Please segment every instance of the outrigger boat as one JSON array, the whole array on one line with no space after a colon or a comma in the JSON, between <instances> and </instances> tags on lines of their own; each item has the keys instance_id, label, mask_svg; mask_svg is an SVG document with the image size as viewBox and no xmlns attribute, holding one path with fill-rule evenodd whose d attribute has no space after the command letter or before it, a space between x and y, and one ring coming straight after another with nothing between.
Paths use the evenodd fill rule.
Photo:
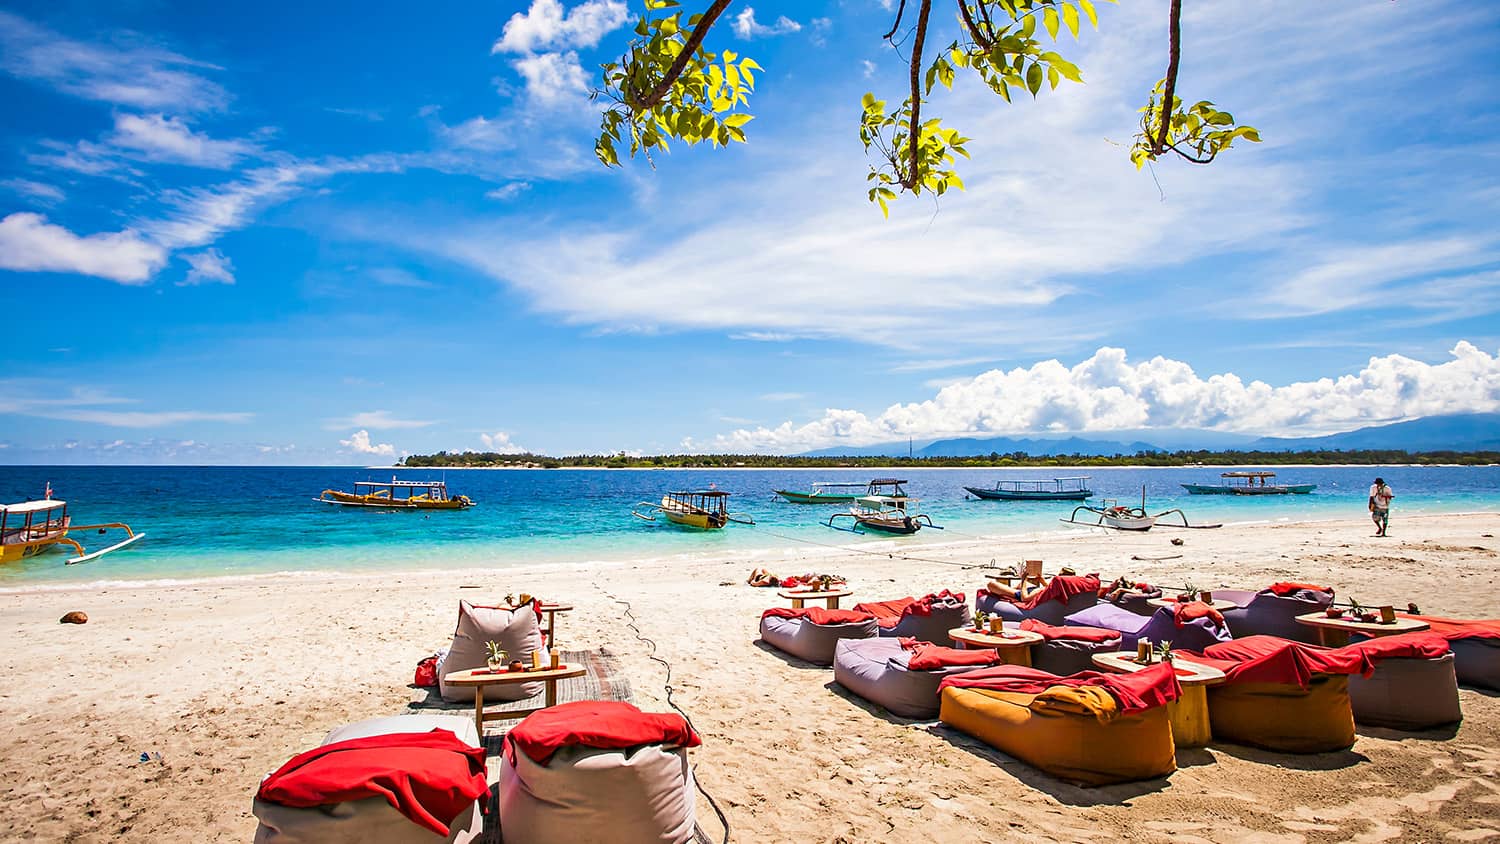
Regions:
<instances>
[{"instance_id":1,"label":"outrigger boat","mask_svg":"<svg viewBox=\"0 0 1500 844\"><path fill-rule=\"evenodd\" d=\"M694 491L666 492L659 503L639 502L632 511L632 515L646 521L656 521L656 516L661 515L674 524L700 529L720 529L730 522L755 525L753 518L742 514L730 514L727 509L727 499L731 493L714 489Z\"/></svg>"},{"instance_id":2,"label":"outrigger boat","mask_svg":"<svg viewBox=\"0 0 1500 844\"><path fill-rule=\"evenodd\" d=\"M1274 472L1266 471L1233 471L1221 473L1224 482L1215 485L1203 484L1180 484L1191 494L1197 495L1214 494L1249 495L1294 494L1308 494L1316 488L1317 484L1275 484L1269 482L1276 477Z\"/></svg>"},{"instance_id":3,"label":"outrigger boat","mask_svg":"<svg viewBox=\"0 0 1500 844\"><path fill-rule=\"evenodd\" d=\"M911 515L907 511L908 504L915 504L916 500L903 495L868 495L856 499L848 512L833 514L827 521L827 525L836 529L859 533L869 530L898 535L913 535L924 526L940 529L926 514ZM834 521L846 518L853 521L849 527L838 526Z\"/></svg>"},{"instance_id":4,"label":"outrigger boat","mask_svg":"<svg viewBox=\"0 0 1500 844\"><path fill-rule=\"evenodd\" d=\"M88 562L123 548L143 538L145 533L135 533L124 523L111 523L84 525L72 525L65 501L50 499L51 489L49 484L46 499L0 506L0 563L8 563L39 554L59 545L72 548L77 555L64 561L68 565ZM93 530L103 534L112 529L123 530L127 538L95 552L87 552L82 543L69 536L70 532Z\"/></svg>"},{"instance_id":5,"label":"outrigger boat","mask_svg":"<svg viewBox=\"0 0 1500 844\"><path fill-rule=\"evenodd\" d=\"M1136 531L1146 531L1157 525L1160 519L1175 514L1182 520L1182 524L1162 523L1162 527L1197 529L1212 529L1222 527L1222 523L1202 525L1190 524L1185 513L1179 507L1152 515L1147 513L1145 506L1145 488L1142 487L1141 507L1132 507L1120 504L1116 499L1103 499L1098 506L1082 505L1075 508L1068 518L1059 520L1069 524L1091 527L1103 527L1117 530ZM1093 521L1078 518L1081 511L1094 515Z\"/></svg>"},{"instance_id":6,"label":"outrigger boat","mask_svg":"<svg viewBox=\"0 0 1500 844\"><path fill-rule=\"evenodd\" d=\"M905 499L907 497L903 486L907 481L891 478L878 478L865 483L851 482L822 482L814 483L810 492L801 492L785 490L774 490L774 493L791 503L806 504L835 503L849 503L866 496L887 494ZM860 489L864 492L843 492L838 490Z\"/></svg>"},{"instance_id":7,"label":"outrigger boat","mask_svg":"<svg viewBox=\"0 0 1500 844\"><path fill-rule=\"evenodd\" d=\"M1084 500L1094 495L1087 486L1088 476L1043 480L999 480L993 489L964 486L965 490L979 499L1000 500Z\"/></svg>"},{"instance_id":8,"label":"outrigger boat","mask_svg":"<svg viewBox=\"0 0 1500 844\"><path fill-rule=\"evenodd\" d=\"M475 502L466 496L449 497L445 481L399 481L394 476L390 482L355 482L353 493L330 489L325 489L317 500L333 505L390 509L448 510L458 510L473 506Z\"/></svg>"}]
</instances>

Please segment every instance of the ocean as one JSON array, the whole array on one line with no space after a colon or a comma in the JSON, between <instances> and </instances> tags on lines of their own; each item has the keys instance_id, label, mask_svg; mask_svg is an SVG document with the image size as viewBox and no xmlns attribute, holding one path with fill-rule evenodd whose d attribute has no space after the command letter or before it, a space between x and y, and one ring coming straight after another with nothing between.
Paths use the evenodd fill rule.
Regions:
<instances>
[{"instance_id":1,"label":"ocean","mask_svg":"<svg viewBox=\"0 0 1500 844\"><path fill-rule=\"evenodd\" d=\"M990 487L998 480L1090 475L1095 504L1108 497L1138 506L1144 488L1149 513L1182 507L1194 523L1236 523L1366 518L1366 493L1373 478L1383 476L1396 492L1391 533L1399 535L1403 515L1500 510L1500 467L1271 467L1282 483L1317 483L1315 493L1296 496L1189 496L1180 483L1218 483L1221 468L896 469L923 511L945 530L924 530L911 537L850 534L823 524L837 505L794 505L774 498L773 489L807 490L814 481L865 482L892 470L489 470L363 469L343 467L80 467L0 466L0 503L40 498L48 482L77 523L124 522L147 536L131 547L84 565L64 566L65 551L54 551L0 568L0 590L35 590L90 583L260 575L282 572L416 571L711 555L764 561L783 551L825 547L918 549L922 546L1022 534L1065 534L1079 529L1058 522L1076 506L1071 502L1007 502L970 499L963 486ZM356 480L385 480L394 476L407 480L445 479L452 495L469 495L479 506L463 511L386 511L331 506L314 501L324 488L351 489ZM757 523L704 532L632 518L633 504L658 500L663 491L705 488L712 484L732 494L730 511L750 515ZM98 537L83 537L90 551L102 546Z\"/></svg>"}]
</instances>

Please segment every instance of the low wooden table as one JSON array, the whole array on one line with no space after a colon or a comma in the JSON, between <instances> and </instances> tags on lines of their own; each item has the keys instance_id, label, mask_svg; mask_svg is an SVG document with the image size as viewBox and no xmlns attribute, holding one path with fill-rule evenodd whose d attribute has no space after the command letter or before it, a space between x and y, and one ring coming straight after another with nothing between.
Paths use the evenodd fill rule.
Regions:
<instances>
[{"instance_id":1,"label":"low wooden table","mask_svg":"<svg viewBox=\"0 0 1500 844\"><path fill-rule=\"evenodd\" d=\"M846 588L822 591L814 590L783 590L778 592L779 596L791 600L793 609L804 608L804 601L823 599L828 609L839 609L840 598L852 596L854 591Z\"/></svg>"},{"instance_id":2,"label":"low wooden table","mask_svg":"<svg viewBox=\"0 0 1500 844\"><path fill-rule=\"evenodd\" d=\"M970 648L984 649L991 648L997 649L1004 663L1028 667L1032 665L1030 647L1045 640L1043 636L1034 632L1008 629L1001 634L977 631L969 627L949 629L948 633L955 643Z\"/></svg>"},{"instance_id":3,"label":"low wooden table","mask_svg":"<svg viewBox=\"0 0 1500 844\"><path fill-rule=\"evenodd\" d=\"M1147 605L1159 608L1176 606L1179 602L1174 599L1162 598L1153 598L1146 601ZM1221 612L1228 609L1237 608L1239 605L1233 602L1217 598L1208 604L1214 609Z\"/></svg>"},{"instance_id":4,"label":"low wooden table","mask_svg":"<svg viewBox=\"0 0 1500 844\"><path fill-rule=\"evenodd\" d=\"M1431 625L1415 619L1398 617L1394 622L1388 624L1377 621L1372 623L1343 618L1328 618L1323 610L1294 617L1297 623L1317 628L1320 644L1331 647L1340 647L1348 644L1350 634L1356 632L1375 637L1428 630Z\"/></svg>"},{"instance_id":5,"label":"low wooden table","mask_svg":"<svg viewBox=\"0 0 1500 844\"><path fill-rule=\"evenodd\" d=\"M557 648L555 637L555 614L574 611L574 605L562 603L542 603L539 608L546 617L547 648Z\"/></svg>"},{"instance_id":6,"label":"low wooden table","mask_svg":"<svg viewBox=\"0 0 1500 844\"><path fill-rule=\"evenodd\" d=\"M1212 735L1206 691L1207 686L1222 683L1225 679L1224 673L1218 669L1174 657L1173 666L1183 693L1178 700L1167 704L1168 714L1176 747L1192 748L1206 746L1212 739ZM1136 661L1136 654L1129 652L1094 653L1092 660L1095 665L1105 670L1117 673L1133 673L1149 667Z\"/></svg>"},{"instance_id":7,"label":"low wooden table","mask_svg":"<svg viewBox=\"0 0 1500 844\"><path fill-rule=\"evenodd\" d=\"M557 668L518 672L504 671L495 674L486 668L474 669L450 673L444 677L444 682L451 686L469 686L474 688L476 729L483 737L485 721L521 718L541 709L556 705L557 699L556 682L561 679L583 676L586 672L585 666L562 664ZM511 685L539 681L544 683L544 702L542 706L525 709L488 713L484 712L484 689L489 686Z\"/></svg>"}]
</instances>

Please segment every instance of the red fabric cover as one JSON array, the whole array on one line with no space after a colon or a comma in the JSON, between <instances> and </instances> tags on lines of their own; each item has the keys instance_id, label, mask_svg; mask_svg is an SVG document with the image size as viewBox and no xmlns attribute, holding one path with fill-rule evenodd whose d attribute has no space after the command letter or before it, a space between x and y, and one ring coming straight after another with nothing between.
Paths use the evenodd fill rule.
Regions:
<instances>
[{"instance_id":1,"label":"red fabric cover","mask_svg":"<svg viewBox=\"0 0 1500 844\"><path fill-rule=\"evenodd\" d=\"M1364 653L1377 663L1383 659L1402 658L1434 659L1441 657L1450 652L1448 640L1441 634L1430 631L1419 631L1396 635L1377 637L1345 646L1342 650L1357 650Z\"/></svg>"},{"instance_id":2,"label":"red fabric cover","mask_svg":"<svg viewBox=\"0 0 1500 844\"><path fill-rule=\"evenodd\" d=\"M1070 640L1102 643L1122 639L1122 634L1116 631L1099 628L1079 626L1056 626L1034 619L1023 619L1019 626L1021 630L1037 633L1047 640Z\"/></svg>"},{"instance_id":3,"label":"red fabric cover","mask_svg":"<svg viewBox=\"0 0 1500 844\"><path fill-rule=\"evenodd\" d=\"M435 687L439 685L436 670L437 657L433 655L419 661L414 672L413 685L420 687Z\"/></svg>"},{"instance_id":4,"label":"red fabric cover","mask_svg":"<svg viewBox=\"0 0 1500 844\"><path fill-rule=\"evenodd\" d=\"M816 607L795 609L782 607L774 607L764 611L761 617L803 618L815 624L824 625L854 623L875 619L874 615L867 612L855 610L831 609Z\"/></svg>"},{"instance_id":5,"label":"red fabric cover","mask_svg":"<svg viewBox=\"0 0 1500 844\"><path fill-rule=\"evenodd\" d=\"M546 765L558 749L574 745L599 749L621 749L643 745L664 744L682 747L697 747L702 741L682 716L675 713L645 713L628 702L589 700L561 704L540 710L526 717L505 736L505 752L509 755L517 748L536 763Z\"/></svg>"},{"instance_id":6,"label":"red fabric cover","mask_svg":"<svg viewBox=\"0 0 1500 844\"><path fill-rule=\"evenodd\" d=\"M1181 692L1181 687L1171 666L1166 663L1160 663L1130 674L1107 674L1094 671L1082 671L1063 678L1034 668L1010 665L978 669L946 678L939 684L939 691L946 687L975 688L1023 694L1038 694L1054 686L1102 686L1119 703L1121 716L1143 711L1177 700Z\"/></svg>"},{"instance_id":7,"label":"red fabric cover","mask_svg":"<svg viewBox=\"0 0 1500 844\"><path fill-rule=\"evenodd\" d=\"M998 649L958 649L936 645L932 643L920 641L912 637L903 637L898 640L903 648L912 652L907 665L910 670L934 670L947 667L992 665L1001 661Z\"/></svg>"},{"instance_id":8,"label":"red fabric cover","mask_svg":"<svg viewBox=\"0 0 1500 844\"><path fill-rule=\"evenodd\" d=\"M784 588L793 588L812 585L814 581L818 581L821 586L821 578L815 574L809 573L799 576L791 576L781 579L779 585ZM845 587L847 585L847 581L837 579L830 581L831 588L838 589Z\"/></svg>"},{"instance_id":9,"label":"red fabric cover","mask_svg":"<svg viewBox=\"0 0 1500 844\"><path fill-rule=\"evenodd\" d=\"M437 729L427 733L399 733L373 736L328 744L295 756L261 783L256 798L285 806L304 808L381 796L411 821L439 835L447 836L450 824L462 811L488 792L484 749L461 742L452 731Z\"/></svg>"},{"instance_id":10,"label":"red fabric cover","mask_svg":"<svg viewBox=\"0 0 1500 844\"><path fill-rule=\"evenodd\" d=\"M935 603L947 600L966 602L966 595L962 592L954 593L946 589L940 592L926 595L921 598L910 597L880 602L863 602L855 605L853 610L869 612L876 616L882 627L894 626L883 623L884 619L891 618L899 619L908 615L930 616Z\"/></svg>"},{"instance_id":11,"label":"red fabric cover","mask_svg":"<svg viewBox=\"0 0 1500 844\"><path fill-rule=\"evenodd\" d=\"M1397 613L1398 618L1406 618L1424 622L1430 625L1431 632L1440 634L1449 641L1471 638L1500 639L1500 619L1479 620L1475 619L1459 619L1401 613Z\"/></svg>"},{"instance_id":12,"label":"red fabric cover","mask_svg":"<svg viewBox=\"0 0 1500 844\"><path fill-rule=\"evenodd\" d=\"M1225 621L1221 613L1210 605L1201 601L1194 601L1189 603L1174 603L1173 608L1174 619L1176 627L1181 628L1191 621L1198 618L1209 618L1217 627L1225 627Z\"/></svg>"},{"instance_id":13,"label":"red fabric cover","mask_svg":"<svg viewBox=\"0 0 1500 844\"><path fill-rule=\"evenodd\" d=\"M1002 600L1009 600L1022 610L1031 610L1045 602L1053 600L1065 602L1076 595L1088 592L1097 592L1100 587L1100 580L1097 574L1091 574L1084 576L1058 575L1051 578L1042 590L1023 602L999 596Z\"/></svg>"},{"instance_id":14,"label":"red fabric cover","mask_svg":"<svg viewBox=\"0 0 1500 844\"><path fill-rule=\"evenodd\" d=\"M1271 585L1268 589L1277 596L1285 597L1293 594L1298 591L1305 590L1326 592L1332 594L1334 591L1333 587L1297 582L1279 582Z\"/></svg>"},{"instance_id":15,"label":"red fabric cover","mask_svg":"<svg viewBox=\"0 0 1500 844\"><path fill-rule=\"evenodd\" d=\"M908 608L917 602L912 596L899 599L879 602L864 602L858 603L853 607L854 611L866 612L875 616L878 622L888 619L899 619Z\"/></svg>"},{"instance_id":16,"label":"red fabric cover","mask_svg":"<svg viewBox=\"0 0 1500 844\"><path fill-rule=\"evenodd\" d=\"M1276 683L1295 684L1306 690L1314 674L1361 674L1367 677L1373 673L1374 663L1368 654L1347 648L1331 649L1265 635L1256 635L1210 646L1202 652L1182 651L1183 656L1226 672L1226 683Z\"/></svg>"}]
</instances>

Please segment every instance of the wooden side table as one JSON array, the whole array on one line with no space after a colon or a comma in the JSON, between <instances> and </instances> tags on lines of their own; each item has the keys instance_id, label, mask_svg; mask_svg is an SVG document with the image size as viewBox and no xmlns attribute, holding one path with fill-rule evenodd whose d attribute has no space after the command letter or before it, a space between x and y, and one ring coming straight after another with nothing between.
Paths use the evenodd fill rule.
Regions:
<instances>
[{"instance_id":1,"label":"wooden side table","mask_svg":"<svg viewBox=\"0 0 1500 844\"><path fill-rule=\"evenodd\" d=\"M1206 686L1223 683L1226 675L1220 670L1179 658L1173 658L1173 666L1183 693L1178 700L1167 704L1168 714L1176 746L1190 748L1206 746L1212 739L1212 734L1207 701ZM1095 665L1105 670L1117 673L1133 673L1149 667L1136 661L1136 654L1129 652L1095 653L1091 659Z\"/></svg>"},{"instance_id":2,"label":"wooden side table","mask_svg":"<svg viewBox=\"0 0 1500 844\"><path fill-rule=\"evenodd\" d=\"M840 598L852 596L854 592L846 588L822 591L816 590L783 590L778 592L778 596L791 600L793 609L804 608L806 600L825 600L825 606L829 609L839 609Z\"/></svg>"},{"instance_id":3,"label":"wooden side table","mask_svg":"<svg viewBox=\"0 0 1500 844\"><path fill-rule=\"evenodd\" d=\"M450 686L473 687L475 696L475 722L477 731L483 737L485 721L521 718L541 709L557 705L557 680L582 676L586 673L585 666L562 664L557 668L527 671L514 671L504 670L493 672L486 668L474 669L450 673L444 677L444 682ZM512 710L490 713L484 712L484 688L491 686L512 685L539 681L544 683L544 702L542 706L518 710Z\"/></svg>"},{"instance_id":4,"label":"wooden side table","mask_svg":"<svg viewBox=\"0 0 1500 844\"><path fill-rule=\"evenodd\" d=\"M1344 618L1330 618L1322 611L1295 616L1296 623L1317 628L1320 644L1331 647L1340 647L1348 644L1350 634L1356 632L1373 637L1393 635L1430 629L1430 625L1417 619L1398 617L1393 623L1367 622Z\"/></svg>"},{"instance_id":5,"label":"wooden side table","mask_svg":"<svg viewBox=\"0 0 1500 844\"><path fill-rule=\"evenodd\" d=\"M948 631L949 636L957 643L970 648L984 649L991 648L997 649L1004 663L1008 664L1031 667L1031 646L1043 641L1044 637L1031 631L1005 630L1002 635L978 631L968 627L960 627Z\"/></svg>"},{"instance_id":6,"label":"wooden side table","mask_svg":"<svg viewBox=\"0 0 1500 844\"><path fill-rule=\"evenodd\" d=\"M557 614L570 612L574 610L574 605L561 603L542 603L539 609L546 617L547 648L557 648L555 637L555 623Z\"/></svg>"}]
</instances>

